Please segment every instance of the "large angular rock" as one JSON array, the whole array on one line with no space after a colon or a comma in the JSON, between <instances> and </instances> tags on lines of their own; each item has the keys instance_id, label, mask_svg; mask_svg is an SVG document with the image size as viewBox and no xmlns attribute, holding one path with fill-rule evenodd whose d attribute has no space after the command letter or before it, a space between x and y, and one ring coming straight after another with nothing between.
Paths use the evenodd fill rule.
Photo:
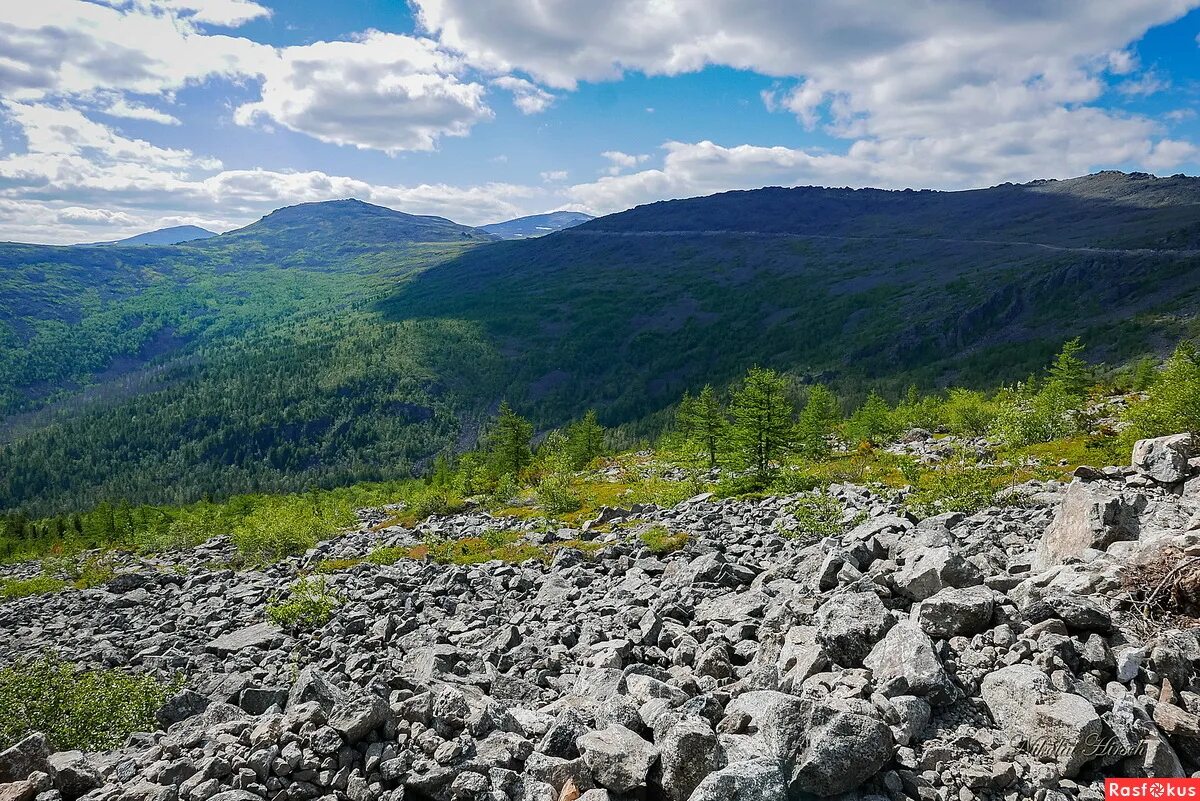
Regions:
<instances>
[{"instance_id":1,"label":"large angular rock","mask_svg":"<svg viewBox=\"0 0 1200 801\"><path fill-rule=\"evenodd\" d=\"M624 726L613 724L603 730L590 732L579 737L577 741L577 747L596 782L605 788L620 793L627 793L644 786L650 769L659 758L658 749Z\"/></svg>"},{"instance_id":2,"label":"large angular rock","mask_svg":"<svg viewBox=\"0 0 1200 801\"><path fill-rule=\"evenodd\" d=\"M752 759L734 763L707 776L694 790L688 801L786 801L787 795L786 783L777 761L765 759Z\"/></svg>"},{"instance_id":3,"label":"large angular rock","mask_svg":"<svg viewBox=\"0 0 1200 801\"><path fill-rule=\"evenodd\" d=\"M1138 539L1140 527L1138 517L1147 505L1147 499L1139 493L1123 492L1101 485L1075 481L1070 485L1055 517L1044 533L1038 545L1033 566L1038 572L1060 564L1069 558L1084 556L1090 549L1105 550L1115 542Z\"/></svg>"},{"instance_id":4,"label":"large angular rock","mask_svg":"<svg viewBox=\"0 0 1200 801\"><path fill-rule=\"evenodd\" d=\"M707 721L698 717L685 717L669 729L658 744L661 764L661 784L667 797L675 801L686 801L701 781L719 765L719 745L717 736Z\"/></svg>"},{"instance_id":5,"label":"large angular rock","mask_svg":"<svg viewBox=\"0 0 1200 801\"><path fill-rule=\"evenodd\" d=\"M1170 484L1184 480L1188 476L1190 459L1196 452L1195 441L1191 434L1186 433L1136 441L1132 454L1132 465L1141 473L1159 482Z\"/></svg>"},{"instance_id":6,"label":"large angular rock","mask_svg":"<svg viewBox=\"0 0 1200 801\"><path fill-rule=\"evenodd\" d=\"M298 705L307 702L314 702L320 705L322 709L328 710L344 699L345 693L335 685L320 671L316 667L309 666L301 670L296 680L291 687L287 700L287 706L289 710Z\"/></svg>"},{"instance_id":7,"label":"large angular rock","mask_svg":"<svg viewBox=\"0 0 1200 801\"><path fill-rule=\"evenodd\" d=\"M915 601L920 601L930 597L947 588L959 588L981 584L984 579L979 570L949 546L941 546L922 550L899 571L893 577L897 590L903 595Z\"/></svg>"},{"instance_id":8,"label":"large angular rock","mask_svg":"<svg viewBox=\"0 0 1200 801\"><path fill-rule=\"evenodd\" d=\"M328 717L327 724L351 743L358 741L387 720L390 714L390 706L381 698L373 694L364 693L351 696L334 705Z\"/></svg>"},{"instance_id":9,"label":"large angular rock","mask_svg":"<svg viewBox=\"0 0 1200 801\"><path fill-rule=\"evenodd\" d=\"M993 598L991 589L983 586L976 586L959 589L947 588L920 602L915 606L913 615L916 623L928 635L938 638L973 635L986 629L990 622L993 610Z\"/></svg>"},{"instance_id":10,"label":"large angular rock","mask_svg":"<svg viewBox=\"0 0 1200 801\"><path fill-rule=\"evenodd\" d=\"M221 656L237 653L243 650L252 649L268 649L282 645L287 637L278 626L269 622L255 624L220 636L207 643L205 651Z\"/></svg>"},{"instance_id":11,"label":"large angular rock","mask_svg":"<svg viewBox=\"0 0 1200 801\"><path fill-rule=\"evenodd\" d=\"M909 623L894 625L864 660L864 666L871 670L876 688L889 688L892 695L914 695L926 698L934 705L950 702L954 697L954 688L935 650L931 638L920 629Z\"/></svg>"},{"instance_id":12,"label":"large angular rock","mask_svg":"<svg viewBox=\"0 0 1200 801\"><path fill-rule=\"evenodd\" d=\"M832 796L852 790L873 776L893 755L894 744L890 729L879 720L862 714L827 708L822 708L814 712L810 730L806 734L806 747L791 765L790 788L794 794L810 794L820 796Z\"/></svg>"},{"instance_id":13,"label":"large angular rock","mask_svg":"<svg viewBox=\"0 0 1200 801\"><path fill-rule=\"evenodd\" d=\"M26 779L31 773L38 772L50 774L54 770L50 767L49 758L51 753L47 738L43 734L35 732L25 737L14 745L0 753L0 782L16 782Z\"/></svg>"},{"instance_id":14,"label":"large angular rock","mask_svg":"<svg viewBox=\"0 0 1200 801\"><path fill-rule=\"evenodd\" d=\"M55 773L55 785L66 801L72 801L104 784L104 779L97 767L89 761L82 751L65 751L52 754L48 760Z\"/></svg>"},{"instance_id":15,"label":"large angular rock","mask_svg":"<svg viewBox=\"0 0 1200 801\"><path fill-rule=\"evenodd\" d=\"M1092 705L1082 697L1061 692L1053 688L1047 676L1039 670L1029 665L1013 665L986 675L982 683L981 695L993 718L1011 738L1027 741L1029 749L1044 760L1055 763L1063 776L1072 777L1095 756L1095 743L1103 731L1102 723Z\"/></svg>"},{"instance_id":16,"label":"large angular rock","mask_svg":"<svg viewBox=\"0 0 1200 801\"><path fill-rule=\"evenodd\" d=\"M883 636L894 621L876 593L864 592L838 594L829 599L818 611L816 618L817 627L816 638L831 662L844 667L858 667L874 645Z\"/></svg>"}]
</instances>

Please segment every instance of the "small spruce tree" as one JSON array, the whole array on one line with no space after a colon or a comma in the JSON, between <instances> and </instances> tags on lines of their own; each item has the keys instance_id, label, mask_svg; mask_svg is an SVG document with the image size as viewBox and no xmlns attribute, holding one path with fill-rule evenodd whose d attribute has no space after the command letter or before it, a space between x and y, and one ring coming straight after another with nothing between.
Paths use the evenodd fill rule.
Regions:
<instances>
[{"instance_id":1,"label":"small spruce tree","mask_svg":"<svg viewBox=\"0 0 1200 801\"><path fill-rule=\"evenodd\" d=\"M773 462L791 447L794 433L793 406L787 395L787 380L772 369L751 367L739 388L733 393L730 403L731 422L728 437L732 452L740 462L752 468L760 479L769 476Z\"/></svg>"}]
</instances>

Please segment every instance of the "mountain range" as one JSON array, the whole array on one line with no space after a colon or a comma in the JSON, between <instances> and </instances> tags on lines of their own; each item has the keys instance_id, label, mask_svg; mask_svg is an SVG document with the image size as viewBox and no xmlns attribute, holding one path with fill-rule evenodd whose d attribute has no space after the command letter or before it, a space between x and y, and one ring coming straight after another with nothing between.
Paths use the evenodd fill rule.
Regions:
<instances>
[{"instance_id":1,"label":"mountain range","mask_svg":"<svg viewBox=\"0 0 1200 801\"><path fill-rule=\"evenodd\" d=\"M525 239L541 236L581 224L595 218L586 213L569 211L560 211L544 214L522 217L498 223L481 226L482 230L504 239Z\"/></svg>"},{"instance_id":2,"label":"mountain range","mask_svg":"<svg viewBox=\"0 0 1200 801\"><path fill-rule=\"evenodd\" d=\"M132 248L0 244L0 506L42 511L83 506L102 499L177 501L250 490L291 489L408 474L440 451L466 447L503 397L544 430L591 409L632 435L651 430L684 390L729 383L755 362L785 370L801 382L825 380L852 396L871 386L895 394L912 381L930 388L950 382L986 386L1021 378L1046 360L1067 337L1083 336L1093 360L1120 363L1196 334L1200 284L1200 179L1105 172L1086 177L961 192L772 188L651 204L534 238L500 242L492 232L349 200L288 206L243 229L183 244Z\"/></svg>"}]
</instances>

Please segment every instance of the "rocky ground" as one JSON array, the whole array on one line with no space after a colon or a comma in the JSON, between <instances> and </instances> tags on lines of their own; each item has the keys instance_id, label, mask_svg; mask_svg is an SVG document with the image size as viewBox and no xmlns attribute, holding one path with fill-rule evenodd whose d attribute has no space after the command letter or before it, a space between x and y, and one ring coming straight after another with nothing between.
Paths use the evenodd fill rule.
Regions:
<instances>
[{"instance_id":1,"label":"rocky ground","mask_svg":"<svg viewBox=\"0 0 1200 801\"><path fill-rule=\"evenodd\" d=\"M794 497L724 502L701 496L670 509L609 510L582 530L549 531L476 513L376 531L378 516L307 554L256 572L212 569L232 551L223 541L153 560L128 560L107 587L20 599L0 605L0 662L51 649L74 662L186 676L186 687L159 712L160 730L135 736L111 754L49 753L37 735L0 757L0 799L247 801L321 798L558 801L792 799L1103 799L1103 776L1184 776L1200 769L1200 631L1192 626L1193 553L1200 556L1200 465L1186 436L1139 443L1131 467L1080 470L1072 483L1030 483L1009 494L1006 507L914 520L893 500L849 484L829 488L857 526L819 542L790 534ZM551 560L458 566L403 559L390 567L363 563L328 577L343 602L330 623L311 633L288 633L265 621L264 608L274 593L322 559L362 556L378 545L419 543L430 532L455 539L499 530L520 530L531 542L599 541L595 554L560 547ZM692 535L681 551L655 556L636 536L655 523Z\"/></svg>"}]
</instances>

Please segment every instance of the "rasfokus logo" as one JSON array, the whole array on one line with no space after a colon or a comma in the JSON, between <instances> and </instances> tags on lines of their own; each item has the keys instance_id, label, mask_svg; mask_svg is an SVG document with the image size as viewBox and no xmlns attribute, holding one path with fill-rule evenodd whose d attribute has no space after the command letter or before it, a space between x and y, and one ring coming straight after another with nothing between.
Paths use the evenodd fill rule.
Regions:
<instances>
[{"instance_id":1,"label":"rasfokus logo","mask_svg":"<svg viewBox=\"0 0 1200 801\"><path fill-rule=\"evenodd\" d=\"M1105 795L1106 801L1117 799L1149 799L1153 801L1160 799L1200 799L1200 779L1188 778L1154 779L1132 778L1113 778L1105 780Z\"/></svg>"}]
</instances>

